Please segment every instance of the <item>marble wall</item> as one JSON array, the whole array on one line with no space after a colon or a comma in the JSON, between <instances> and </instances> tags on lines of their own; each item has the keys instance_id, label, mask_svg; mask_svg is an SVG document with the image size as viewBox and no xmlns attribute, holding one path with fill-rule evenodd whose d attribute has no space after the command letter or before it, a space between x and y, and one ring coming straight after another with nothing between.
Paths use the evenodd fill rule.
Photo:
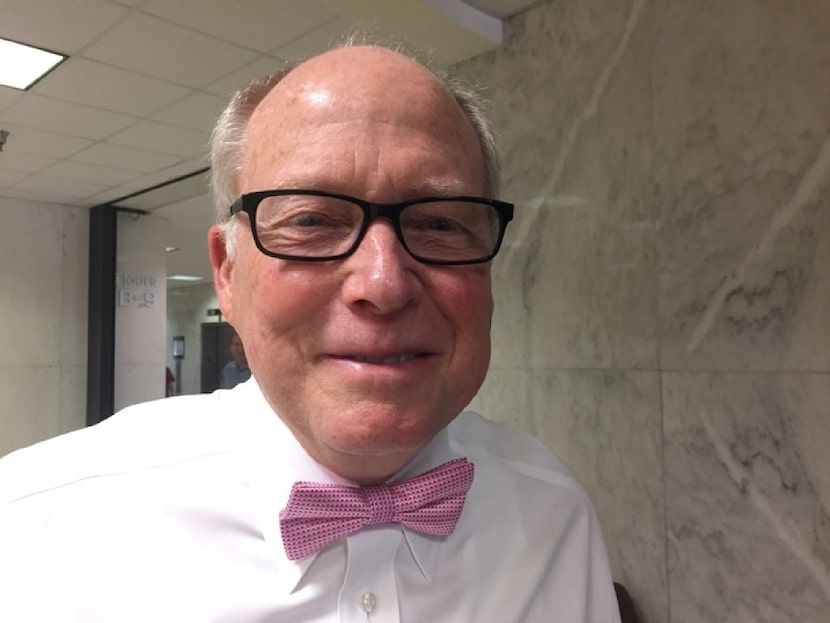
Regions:
<instances>
[{"instance_id":1,"label":"marble wall","mask_svg":"<svg viewBox=\"0 0 830 623\"><path fill-rule=\"evenodd\" d=\"M86 416L87 313L88 251L88 210L0 198L3 225L0 229L0 404L0 456L25 445L84 426Z\"/></svg>"},{"instance_id":2,"label":"marble wall","mask_svg":"<svg viewBox=\"0 0 830 623\"><path fill-rule=\"evenodd\" d=\"M608 543L615 577L630 589L646 622L825 623L830 615L830 200L830 3L821 0L788 3L772 0L555 0L512 18L505 47L459 66L462 76L484 85L499 130L505 169L504 196L518 205L506 248L494 267L497 303L492 370L472 407L496 419L509 420L541 437L571 465L594 499Z\"/></svg>"}]
</instances>

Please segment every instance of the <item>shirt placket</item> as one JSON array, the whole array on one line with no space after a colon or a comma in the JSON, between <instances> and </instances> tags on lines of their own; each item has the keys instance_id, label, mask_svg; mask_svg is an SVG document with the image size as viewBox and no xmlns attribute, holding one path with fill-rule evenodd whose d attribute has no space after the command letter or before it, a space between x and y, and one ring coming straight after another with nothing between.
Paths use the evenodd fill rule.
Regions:
<instances>
[{"instance_id":1,"label":"shirt placket","mask_svg":"<svg viewBox=\"0 0 830 623\"><path fill-rule=\"evenodd\" d=\"M338 599L338 612L340 621L346 623L400 623L400 612L394 563L397 551L402 544L403 536L399 525L389 525L365 529L347 538L347 561L344 579Z\"/></svg>"}]
</instances>

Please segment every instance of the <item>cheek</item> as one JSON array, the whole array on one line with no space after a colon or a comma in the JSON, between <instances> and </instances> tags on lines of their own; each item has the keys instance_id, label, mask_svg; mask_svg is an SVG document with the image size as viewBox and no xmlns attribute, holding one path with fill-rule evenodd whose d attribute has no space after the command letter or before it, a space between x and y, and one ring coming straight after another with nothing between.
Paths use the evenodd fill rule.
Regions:
<instances>
[{"instance_id":1,"label":"cheek","mask_svg":"<svg viewBox=\"0 0 830 623\"><path fill-rule=\"evenodd\" d=\"M316 335L319 331L310 331L308 327L316 327L321 321L321 315L326 309L327 294L326 282L304 267L288 266L282 262L265 258L264 262L251 266L248 270L248 277L242 281L245 289L241 297L246 303L245 309L241 311L247 333L253 337L253 350L248 353L249 358L260 360L267 366L271 365L278 348L281 357L291 357L294 351L300 350L304 337Z\"/></svg>"},{"instance_id":2,"label":"cheek","mask_svg":"<svg viewBox=\"0 0 830 623\"><path fill-rule=\"evenodd\" d=\"M274 318L279 318L276 293L280 289L268 283L274 282L267 263L263 263L259 258L248 253L246 248L245 254L241 253L234 268L233 281L233 317L229 319L241 336L249 359L255 361L259 359L259 354L267 351L269 327Z\"/></svg>"},{"instance_id":3,"label":"cheek","mask_svg":"<svg viewBox=\"0 0 830 623\"><path fill-rule=\"evenodd\" d=\"M490 274L486 267L473 267L460 274L449 273L446 279L435 280L433 291L433 297L444 315L454 328L459 347L489 352L489 335L493 310L493 302L490 284Z\"/></svg>"},{"instance_id":4,"label":"cheek","mask_svg":"<svg viewBox=\"0 0 830 623\"><path fill-rule=\"evenodd\" d=\"M460 275L450 283L445 283L441 289L451 301L449 305L459 315L476 324L483 322L489 326L490 319L493 311L493 301L492 297L489 271L484 268L476 270L470 270L467 274Z\"/></svg>"}]
</instances>

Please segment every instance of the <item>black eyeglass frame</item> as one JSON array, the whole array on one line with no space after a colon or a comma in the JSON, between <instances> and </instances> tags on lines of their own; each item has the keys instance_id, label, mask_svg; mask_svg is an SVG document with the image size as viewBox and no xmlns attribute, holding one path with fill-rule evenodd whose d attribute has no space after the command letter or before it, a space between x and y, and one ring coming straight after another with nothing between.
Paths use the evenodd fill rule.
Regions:
<instances>
[{"instance_id":1,"label":"black eyeglass frame","mask_svg":"<svg viewBox=\"0 0 830 623\"><path fill-rule=\"evenodd\" d=\"M388 218L391 222L398 240L411 257L424 264L443 265L464 265L484 263L493 259L500 249L508 223L513 219L514 205L501 200L472 196L428 196L395 203L376 203L338 193L306 189L277 189L244 193L229 207L231 217L242 211L248 215L254 240L259 251L268 256L286 260L312 262L332 261L346 258L355 252L365 236L372 221L379 217ZM342 253L331 256L299 256L274 252L265 248L260 241L256 225L256 210L264 198L287 195L300 195L326 197L347 201L360 207L363 212L363 222L352 246ZM499 231L493 251L484 257L470 260L437 260L417 255L407 246L400 226L400 213L410 205L454 201L485 204L493 207L496 211L499 221Z\"/></svg>"}]
</instances>

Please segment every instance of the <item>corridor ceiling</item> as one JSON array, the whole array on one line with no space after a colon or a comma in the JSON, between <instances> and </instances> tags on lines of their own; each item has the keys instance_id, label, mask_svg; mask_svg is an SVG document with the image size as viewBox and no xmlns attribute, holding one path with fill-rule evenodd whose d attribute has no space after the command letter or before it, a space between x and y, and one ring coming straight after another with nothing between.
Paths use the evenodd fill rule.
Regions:
<instances>
[{"instance_id":1,"label":"corridor ceiling","mask_svg":"<svg viewBox=\"0 0 830 623\"><path fill-rule=\"evenodd\" d=\"M166 245L181 249L168 255L168 274L193 274L208 278L205 233L212 219L204 174L148 193L136 194L207 168L206 157L210 128L231 92L285 62L323 50L360 22L377 31L401 37L448 64L469 58L499 45L503 19L536 5L540 0L249 0L0 0L0 37L68 55L68 59L26 91L0 87L0 129L10 133L0 155L0 197L91 208L127 197L117 205L149 210L168 221Z\"/></svg>"}]
</instances>

